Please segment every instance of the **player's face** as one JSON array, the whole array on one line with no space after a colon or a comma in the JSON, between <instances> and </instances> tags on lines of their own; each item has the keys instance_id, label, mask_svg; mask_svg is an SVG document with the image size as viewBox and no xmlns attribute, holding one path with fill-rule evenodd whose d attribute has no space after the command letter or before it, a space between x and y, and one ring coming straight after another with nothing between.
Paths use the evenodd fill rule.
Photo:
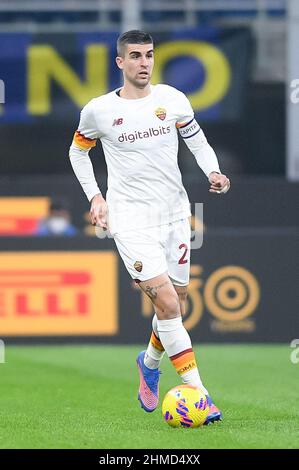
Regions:
<instances>
[{"instance_id":1,"label":"player's face","mask_svg":"<svg viewBox=\"0 0 299 470\"><path fill-rule=\"evenodd\" d=\"M117 57L116 60L117 64L122 71L124 75L124 79L130 82L138 88L143 88L149 83L152 73L154 63L153 50L153 44L128 44L125 49L125 53L124 57Z\"/></svg>"}]
</instances>

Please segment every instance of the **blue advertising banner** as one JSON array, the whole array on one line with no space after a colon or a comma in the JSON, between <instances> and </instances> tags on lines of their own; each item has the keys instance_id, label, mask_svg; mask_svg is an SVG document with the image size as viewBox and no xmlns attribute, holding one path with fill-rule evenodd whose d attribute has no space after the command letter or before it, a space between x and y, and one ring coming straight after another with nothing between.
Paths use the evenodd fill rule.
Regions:
<instances>
[{"instance_id":1,"label":"blue advertising banner","mask_svg":"<svg viewBox=\"0 0 299 470\"><path fill-rule=\"evenodd\" d=\"M0 33L0 78L5 86L5 103L0 105L0 124L25 123L29 124L67 122L74 124L80 109L91 99L121 86L121 74L115 63L117 32L83 32L62 34ZM198 118L202 120L236 119L239 115L248 74L251 39L248 29L221 30L209 27L193 30L184 30L173 33L160 33L155 35L155 65L152 83L164 82L174 86L187 94Z\"/></svg>"}]
</instances>

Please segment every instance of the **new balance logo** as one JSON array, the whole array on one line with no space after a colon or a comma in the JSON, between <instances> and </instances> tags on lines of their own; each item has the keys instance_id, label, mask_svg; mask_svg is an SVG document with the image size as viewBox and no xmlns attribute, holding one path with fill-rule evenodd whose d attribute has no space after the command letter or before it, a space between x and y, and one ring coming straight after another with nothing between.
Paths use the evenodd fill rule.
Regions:
<instances>
[{"instance_id":1,"label":"new balance logo","mask_svg":"<svg viewBox=\"0 0 299 470\"><path fill-rule=\"evenodd\" d=\"M118 119L114 119L113 126L118 125L122 125L123 123L123 118L116 118Z\"/></svg>"}]
</instances>

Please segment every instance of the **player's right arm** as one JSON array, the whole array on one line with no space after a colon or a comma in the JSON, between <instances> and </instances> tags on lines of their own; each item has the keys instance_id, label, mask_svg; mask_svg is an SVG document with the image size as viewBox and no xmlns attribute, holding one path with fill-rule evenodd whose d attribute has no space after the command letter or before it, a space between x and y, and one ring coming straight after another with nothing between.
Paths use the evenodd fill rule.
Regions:
<instances>
[{"instance_id":1,"label":"player's right arm","mask_svg":"<svg viewBox=\"0 0 299 470\"><path fill-rule=\"evenodd\" d=\"M96 181L91 160L89 156L90 149L95 146L99 134L94 117L91 102L85 106L81 112L79 127L75 133L72 144L70 148L69 155L70 161L75 174L83 189L88 199L91 203L90 214L92 224L97 225L107 230L107 203L103 197Z\"/></svg>"}]
</instances>

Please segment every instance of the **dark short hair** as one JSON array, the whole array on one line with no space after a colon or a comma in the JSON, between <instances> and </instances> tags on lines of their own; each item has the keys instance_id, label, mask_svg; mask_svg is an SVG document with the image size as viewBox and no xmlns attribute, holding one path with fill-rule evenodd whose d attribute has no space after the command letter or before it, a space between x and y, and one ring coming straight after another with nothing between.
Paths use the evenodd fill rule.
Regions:
<instances>
[{"instance_id":1,"label":"dark short hair","mask_svg":"<svg viewBox=\"0 0 299 470\"><path fill-rule=\"evenodd\" d=\"M130 30L120 35L117 41L117 55L123 57L124 55L125 47L129 44L153 44L153 39L150 34L143 31L137 30Z\"/></svg>"}]
</instances>

